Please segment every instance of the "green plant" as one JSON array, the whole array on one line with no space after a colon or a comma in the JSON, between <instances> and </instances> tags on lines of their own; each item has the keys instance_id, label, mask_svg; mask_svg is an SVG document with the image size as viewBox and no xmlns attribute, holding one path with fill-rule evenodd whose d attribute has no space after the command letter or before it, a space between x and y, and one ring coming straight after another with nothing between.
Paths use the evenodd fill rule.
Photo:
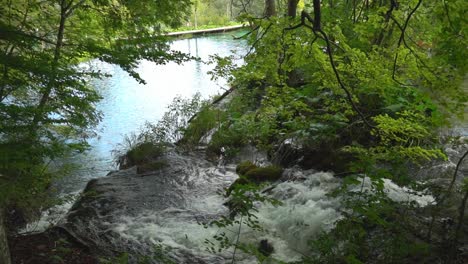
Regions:
<instances>
[{"instance_id":1,"label":"green plant","mask_svg":"<svg viewBox=\"0 0 468 264\"><path fill-rule=\"evenodd\" d=\"M252 162L250 161L243 161L237 165L236 168L236 173L239 175L244 175L249 171L258 167Z\"/></svg>"},{"instance_id":2,"label":"green plant","mask_svg":"<svg viewBox=\"0 0 468 264\"><path fill-rule=\"evenodd\" d=\"M310 242L311 250L315 254L307 258L305 263L366 263L371 259L380 263L412 263L412 259L423 259L430 256L430 245L423 241L414 240L411 229L408 225L408 219L407 212L414 209L411 203L400 204L389 199L383 190L383 183L379 177L370 176L371 189L363 188L365 179L361 176L359 180L355 177L347 177L343 185L337 194L341 197L344 208L342 211L343 217L335 223L335 227L329 233L323 233Z\"/></svg>"},{"instance_id":3,"label":"green plant","mask_svg":"<svg viewBox=\"0 0 468 264\"><path fill-rule=\"evenodd\" d=\"M186 147L190 148L199 144L201 139L209 133L212 129L216 129L218 125L222 123L225 119L225 115L224 111L208 105L204 103L200 110L192 117L190 122L187 125L183 132L183 137L179 142Z\"/></svg>"},{"instance_id":4,"label":"green plant","mask_svg":"<svg viewBox=\"0 0 468 264\"><path fill-rule=\"evenodd\" d=\"M113 151L115 157L118 165L122 168L127 168L132 166L139 165L147 164L153 162L164 154L166 147L164 143L148 142L138 142L134 136L134 141L130 141L127 136L127 145L128 149L126 150L121 147L121 149Z\"/></svg>"},{"instance_id":5,"label":"green plant","mask_svg":"<svg viewBox=\"0 0 468 264\"><path fill-rule=\"evenodd\" d=\"M135 165L140 165L151 160L158 158L164 153L164 145L160 144L156 144L149 142L144 142L139 144L134 148L130 150L126 153L126 157L128 165L132 166Z\"/></svg>"},{"instance_id":6,"label":"green plant","mask_svg":"<svg viewBox=\"0 0 468 264\"><path fill-rule=\"evenodd\" d=\"M241 246L239 243L239 239L242 225L245 225L250 228L257 231L264 231L255 214L258 211L254 204L258 202L275 204L280 206L281 202L262 193L261 188L258 184L247 182L238 182L237 184L233 184L229 197L229 201L226 203L230 210L230 216L221 216L220 219L212 221L208 224L204 224L205 227L214 226L220 228L220 232L213 236L213 238L216 242L209 239L205 239L206 249L213 253L218 253L231 247L243 249L247 249L246 245ZM237 227L236 236L233 238L229 235L226 230L236 229ZM224 190L219 192L219 194L223 194Z\"/></svg>"},{"instance_id":7,"label":"green plant","mask_svg":"<svg viewBox=\"0 0 468 264\"><path fill-rule=\"evenodd\" d=\"M240 132L237 128L231 127L227 124L222 124L218 130L214 133L210 142L208 145L207 150L208 153L212 153L216 155L221 155L221 149L223 146L226 150L226 156L230 157L234 156L238 149L244 145L245 139L245 135Z\"/></svg>"}]
</instances>

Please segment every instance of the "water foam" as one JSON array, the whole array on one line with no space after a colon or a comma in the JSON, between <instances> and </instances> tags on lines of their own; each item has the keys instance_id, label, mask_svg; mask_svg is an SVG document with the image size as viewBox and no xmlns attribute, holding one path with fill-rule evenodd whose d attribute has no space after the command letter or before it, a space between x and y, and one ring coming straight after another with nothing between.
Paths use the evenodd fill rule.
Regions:
<instances>
[{"instance_id":1,"label":"water foam","mask_svg":"<svg viewBox=\"0 0 468 264\"><path fill-rule=\"evenodd\" d=\"M327 196L328 191L338 186L338 181L329 173L296 170L290 173L303 180L288 181L280 183L268 194L281 201L283 205L275 206L268 204L259 204L257 216L260 224L267 232L253 230L242 224L239 243L258 245L261 240L266 239L276 248L272 257L284 261L300 260L302 252L306 251L308 241L321 231L328 231L333 227L333 223L341 217L337 211L338 201ZM232 249L216 256L209 254L206 250L205 239L213 240L213 235L223 231L232 243L237 240L238 225L225 229L220 229L213 227L204 228L202 224L217 216L227 213L227 209L222 205L226 198L216 194L212 194L202 199L193 200L189 210L185 209L170 208L160 212L147 211L137 216L124 216L111 227L113 231L120 234L123 238L141 243L161 243L172 247L176 251L189 252L201 259L212 259L221 256L224 260L232 257ZM235 259L241 263L256 263L252 258L238 253Z\"/></svg>"},{"instance_id":2,"label":"water foam","mask_svg":"<svg viewBox=\"0 0 468 264\"><path fill-rule=\"evenodd\" d=\"M392 180L384 178L382 179L383 183L383 190L386 195L392 200L396 202L405 203L413 203L419 207L423 207L427 206L436 202L434 197L430 194L425 191L416 191L407 187L401 187L396 184ZM357 185L352 188L351 191L356 191L373 192L374 189L371 182L370 178L366 177L365 176L363 185ZM357 179L362 183L362 178Z\"/></svg>"},{"instance_id":3,"label":"water foam","mask_svg":"<svg viewBox=\"0 0 468 264\"><path fill-rule=\"evenodd\" d=\"M26 226L18 231L18 234L37 233L42 232L58 223L66 214L70 209L76 200L79 194L76 192L59 198L64 201L63 202L48 209L42 212L38 220L27 224Z\"/></svg>"}]
</instances>

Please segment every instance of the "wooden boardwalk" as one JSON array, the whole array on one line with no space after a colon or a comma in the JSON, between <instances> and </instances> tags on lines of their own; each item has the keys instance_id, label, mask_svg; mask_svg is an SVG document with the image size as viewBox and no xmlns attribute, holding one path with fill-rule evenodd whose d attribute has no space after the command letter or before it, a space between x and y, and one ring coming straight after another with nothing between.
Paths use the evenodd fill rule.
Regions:
<instances>
[{"instance_id":1,"label":"wooden boardwalk","mask_svg":"<svg viewBox=\"0 0 468 264\"><path fill-rule=\"evenodd\" d=\"M236 25L234 26L230 26L215 28L209 29L191 30L187 31L183 31L167 33L166 36L175 36L175 37L187 35L201 35L209 33L219 33L231 31L243 28L245 26L243 25Z\"/></svg>"}]
</instances>

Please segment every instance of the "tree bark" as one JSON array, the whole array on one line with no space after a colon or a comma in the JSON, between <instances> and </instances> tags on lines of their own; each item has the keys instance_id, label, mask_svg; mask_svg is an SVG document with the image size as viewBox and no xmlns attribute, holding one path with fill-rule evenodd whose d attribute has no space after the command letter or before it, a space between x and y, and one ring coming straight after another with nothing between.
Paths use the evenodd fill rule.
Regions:
<instances>
[{"instance_id":1,"label":"tree bark","mask_svg":"<svg viewBox=\"0 0 468 264\"><path fill-rule=\"evenodd\" d=\"M5 226L4 212L3 208L0 207L0 263L3 264L11 264L11 261L9 249L7 237L7 232Z\"/></svg>"},{"instance_id":2,"label":"tree bark","mask_svg":"<svg viewBox=\"0 0 468 264\"><path fill-rule=\"evenodd\" d=\"M321 1L319 0L313 0L314 16L313 28L316 32L317 31L321 30Z\"/></svg>"},{"instance_id":3,"label":"tree bark","mask_svg":"<svg viewBox=\"0 0 468 264\"><path fill-rule=\"evenodd\" d=\"M275 0L265 0L265 16L268 17L276 16L276 7Z\"/></svg>"},{"instance_id":4,"label":"tree bark","mask_svg":"<svg viewBox=\"0 0 468 264\"><path fill-rule=\"evenodd\" d=\"M293 18L296 17L297 11L297 7L299 0L288 0L288 10L287 14L288 16Z\"/></svg>"}]
</instances>

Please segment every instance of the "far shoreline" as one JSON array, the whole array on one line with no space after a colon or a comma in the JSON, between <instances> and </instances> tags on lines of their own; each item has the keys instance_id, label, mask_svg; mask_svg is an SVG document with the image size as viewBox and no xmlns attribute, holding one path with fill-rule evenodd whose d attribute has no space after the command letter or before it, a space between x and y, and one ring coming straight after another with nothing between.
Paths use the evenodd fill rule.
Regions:
<instances>
[{"instance_id":1,"label":"far shoreline","mask_svg":"<svg viewBox=\"0 0 468 264\"><path fill-rule=\"evenodd\" d=\"M206 29L191 30L181 31L166 33L165 36L178 37L184 36L187 35L201 35L213 33L222 33L226 32L233 31L247 27L244 25L236 25L232 26L227 26L214 28Z\"/></svg>"}]
</instances>

